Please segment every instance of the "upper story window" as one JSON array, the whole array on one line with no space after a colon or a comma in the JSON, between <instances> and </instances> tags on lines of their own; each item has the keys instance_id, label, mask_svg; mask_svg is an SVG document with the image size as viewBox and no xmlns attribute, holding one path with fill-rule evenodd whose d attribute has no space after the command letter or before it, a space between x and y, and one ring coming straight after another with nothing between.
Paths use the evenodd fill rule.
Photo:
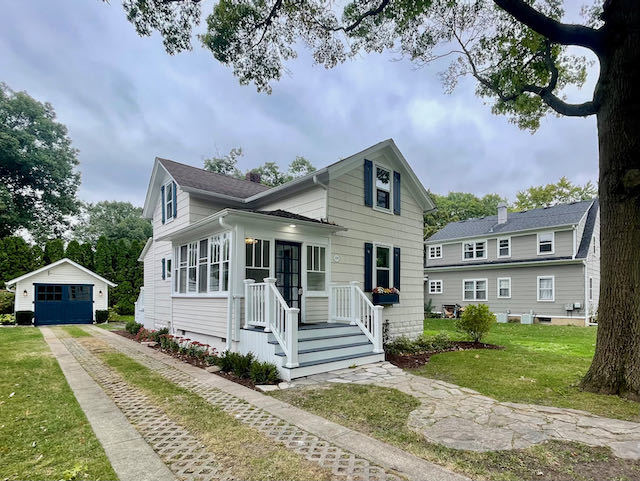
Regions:
<instances>
[{"instance_id":1,"label":"upper story window","mask_svg":"<svg viewBox=\"0 0 640 481\"><path fill-rule=\"evenodd\" d=\"M246 278L255 280L257 283L264 282L264 278L269 277L270 269L270 241L266 240L247 238L245 241L246 267Z\"/></svg>"},{"instance_id":2,"label":"upper story window","mask_svg":"<svg viewBox=\"0 0 640 481\"><path fill-rule=\"evenodd\" d=\"M442 245L432 245L428 246L428 258L431 259L438 259L443 257L442 254Z\"/></svg>"},{"instance_id":3,"label":"upper story window","mask_svg":"<svg viewBox=\"0 0 640 481\"><path fill-rule=\"evenodd\" d=\"M387 210L391 210L391 171L379 166L375 166L375 205L379 208Z\"/></svg>"},{"instance_id":4,"label":"upper story window","mask_svg":"<svg viewBox=\"0 0 640 481\"><path fill-rule=\"evenodd\" d=\"M173 190L174 186L173 182L169 181L165 186L165 215L167 221L174 218L174 206L173 202L174 198L174 194Z\"/></svg>"},{"instance_id":5,"label":"upper story window","mask_svg":"<svg viewBox=\"0 0 640 481\"><path fill-rule=\"evenodd\" d=\"M554 232L546 232L544 233L538 233L537 235L538 255L550 254L554 254Z\"/></svg>"},{"instance_id":6,"label":"upper story window","mask_svg":"<svg viewBox=\"0 0 640 481\"><path fill-rule=\"evenodd\" d=\"M307 289L310 291L326 291L326 247L309 245L307 247Z\"/></svg>"},{"instance_id":7,"label":"upper story window","mask_svg":"<svg viewBox=\"0 0 640 481\"><path fill-rule=\"evenodd\" d=\"M596 254L596 248L597 250L596 241L596 237L594 236L592 237L593 253Z\"/></svg>"},{"instance_id":8,"label":"upper story window","mask_svg":"<svg viewBox=\"0 0 640 481\"><path fill-rule=\"evenodd\" d=\"M511 238L497 238L497 257L511 257Z\"/></svg>"},{"instance_id":9,"label":"upper story window","mask_svg":"<svg viewBox=\"0 0 640 481\"><path fill-rule=\"evenodd\" d=\"M463 242L463 260L478 259L486 259L486 241L473 241L471 242Z\"/></svg>"},{"instance_id":10,"label":"upper story window","mask_svg":"<svg viewBox=\"0 0 640 481\"><path fill-rule=\"evenodd\" d=\"M390 247L377 245L375 248L375 260L376 264L375 275L375 287L383 287L387 288L391 287L390 282L391 262Z\"/></svg>"}]
</instances>

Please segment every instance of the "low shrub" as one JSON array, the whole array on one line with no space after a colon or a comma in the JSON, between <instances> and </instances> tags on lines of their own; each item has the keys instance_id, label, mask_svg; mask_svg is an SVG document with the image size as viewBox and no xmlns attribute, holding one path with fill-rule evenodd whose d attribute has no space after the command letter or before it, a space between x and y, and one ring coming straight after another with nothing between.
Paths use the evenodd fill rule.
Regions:
<instances>
[{"instance_id":1,"label":"low shrub","mask_svg":"<svg viewBox=\"0 0 640 481\"><path fill-rule=\"evenodd\" d=\"M0 325L11 325L15 324L15 318L14 314L0 314Z\"/></svg>"},{"instance_id":2,"label":"low shrub","mask_svg":"<svg viewBox=\"0 0 640 481\"><path fill-rule=\"evenodd\" d=\"M405 336L399 336L386 344L385 349L387 353L394 354L413 354L417 352L416 342L412 340Z\"/></svg>"},{"instance_id":3,"label":"low shrub","mask_svg":"<svg viewBox=\"0 0 640 481\"><path fill-rule=\"evenodd\" d=\"M231 372L241 378L245 378L249 376L249 372L251 365L255 358L252 352L245 355L238 353L229 351L225 351L218 359L218 366L225 372Z\"/></svg>"},{"instance_id":4,"label":"low shrub","mask_svg":"<svg viewBox=\"0 0 640 481\"><path fill-rule=\"evenodd\" d=\"M151 331L150 336L151 340L158 343L161 343L161 337L168 334L170 329L166 328L161 328L163 329L155 330Z\"/></svg>"},{"instance_id":5,"label":"low shrub","mask_svg":"<svg viewBox=\"0 0 640 481\"><path fill-rule=\"evenodd\" d=\"M109 311L105 309L106 310L96 310L95 313L96 323L103 323L108 321L109 319Z\"/></svg>"},{"instance_id":6,"label":"low shrub","mask_svg":"<svg viewBox=\"0 0 640 481\"><path fill-rule=\"evenodd\" d=\"M125 328L126 331L133 335L137 335L139 330L143 328L143 325L134 321L135 320L131 320L126 323Z\"/></svg>"},{"instance_id":7,"label":"low shrub","mask_svg":"<svg viewBox=\"0 0 640 481\"><path fill-rule=\"evenodd\" d=\"M15 314L15 319L17 324L20 325L31 325L34 316L34 312L29 310L25 310L21 311L17 311Z\"/></svg>"},{"instance_id":8,"label":"low shrub","mask_svg":"<svg viewBox=\"0 0 640 481\"><path fill-rule=\"evenodd\" d=\"M460 318L455 320L455 325L456 329L464 333L474 342L479 342L489 331L496 322L496 318L495 314L491 312L488 305L484 304L475 305L471 304L466 306Z\"/></svg>"},{"instance_id":9,"label":"low shrub","mask_svg":"<svg viewBox=\"0 0 640 481\"><path fill-rule=\"evenodd\" d=\"M12 314L14 310L15 293L8 291L4 290L0 290L0 314Z\"/></svg>"},{"instance_id":10,"label":"low shrub","mask_svg":"<svg viewBox=\"0 0 640 481\"><path fill-rule=\"evenodd\" d=\"M141 328L140 328L136 334L135 340L138 342L148 341L152 340L151 336L153 332L143 327Z\"/></svg>"},{"instance_id":11,"label":"low shrub","mask_svg":"<svg viewBox=\"0 0 640 481\"><path fill-rule=\"evenodd\" d=\"M441 351L451 347L451 341L447 333L443 331L433 337L424 335L424 334L413 340L405 336L401 336L391 341L385 345L385 352L396 355L408 355L434 351Z\"/></svg>"},{"instance_id":12,"label":"low shrub","mask_svg":"<svg viewBox=\"0 0 640 481\"><path fill-rule=\"evenodd\" d=\"M160 335L160 344L162 349L172 352L178 352L179 344L174 336L168 334Z\"/></svg>"},{"instance_id":13,"label":"low shrub","mask_svg":"<svg viewBox=\"0 0 640 481\"><path fill-rule=\"evenodd\" d=\"M275 364L267 362L262 362L255 360L251 364L249 370L249 377L254 384L276 384L279 380L279 375L278 370Z\"/></svg>"}]
</instances>

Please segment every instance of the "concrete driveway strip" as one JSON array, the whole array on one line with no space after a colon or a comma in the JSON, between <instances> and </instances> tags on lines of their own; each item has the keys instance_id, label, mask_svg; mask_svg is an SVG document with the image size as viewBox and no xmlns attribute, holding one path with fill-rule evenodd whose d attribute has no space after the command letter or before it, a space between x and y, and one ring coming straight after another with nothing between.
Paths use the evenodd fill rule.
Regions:
<instances>
[{"instance_id":1,"label":"concrete driveway strip","mask_svg":"<svg viewBox=\"0 0 640 481\"><path fill-rule=\"evenodd\" d=\"M56 358L67 381L86 416L97 438L102 445L109 460L120 481L177 481L174 475L126 418L109 397L80 365L50 328L40 327L45 340Z\"/></svg>"},{"instance_id":2,"label":"concrete driveway strip","mask_svg":"<svg viewBox=\"0 0 640 481\"><path fill-rule=\"evenodd\" d=\"M264 410L336 445L383 467L393 469L411 480L442 481L470 481L470 479L417 457L403 450L283 402L188 364L105 330L91 326L86 327L95 335L109 341L111 345L124 351L135 351L155 361L172 367L190 377L240 398Z\"/></svg>"}]
</instances>

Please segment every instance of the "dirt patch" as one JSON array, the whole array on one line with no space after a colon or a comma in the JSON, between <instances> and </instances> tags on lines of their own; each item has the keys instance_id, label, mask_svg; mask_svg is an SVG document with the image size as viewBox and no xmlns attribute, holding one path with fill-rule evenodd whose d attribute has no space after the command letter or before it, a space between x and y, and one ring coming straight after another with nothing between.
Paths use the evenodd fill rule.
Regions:
<instances>
[{"instance_id":1,"label":"dirt patch","mask_svg":"<svg viewBox=\"0 0 640 481\"><path fill-rule=\"evenodd\" d=\"M496 345L478 342L464 341L453 341L448 348L430 351L414 354L399 354L385 353L385 359L400 368L407 369L417 368L429 362L430 357L436 354L447 352L461 351L479 349L484 349L501 350L505 347Z\"/></svg>"}]
</instances>

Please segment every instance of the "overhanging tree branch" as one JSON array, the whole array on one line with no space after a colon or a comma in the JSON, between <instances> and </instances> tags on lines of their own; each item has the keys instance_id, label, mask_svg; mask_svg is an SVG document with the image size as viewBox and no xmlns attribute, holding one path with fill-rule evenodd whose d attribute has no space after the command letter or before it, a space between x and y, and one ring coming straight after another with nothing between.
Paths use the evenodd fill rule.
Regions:
<instances>
[{"instance_id":1,"label":"overhanging tree branch","mask_svg":"<svg viewBox=\"0 0 640 481\"><path fill-rule=\"evenodd\" d=\"M553 43L564 45L572 45L586 47L599 54L601 47L601 31L583 25L575 24L565 24L549 17L538 11L526 2L522 0L493 0L495 4L504 10L513 17L533 30L548 39Z\"/></svg>"}]
</instances>

